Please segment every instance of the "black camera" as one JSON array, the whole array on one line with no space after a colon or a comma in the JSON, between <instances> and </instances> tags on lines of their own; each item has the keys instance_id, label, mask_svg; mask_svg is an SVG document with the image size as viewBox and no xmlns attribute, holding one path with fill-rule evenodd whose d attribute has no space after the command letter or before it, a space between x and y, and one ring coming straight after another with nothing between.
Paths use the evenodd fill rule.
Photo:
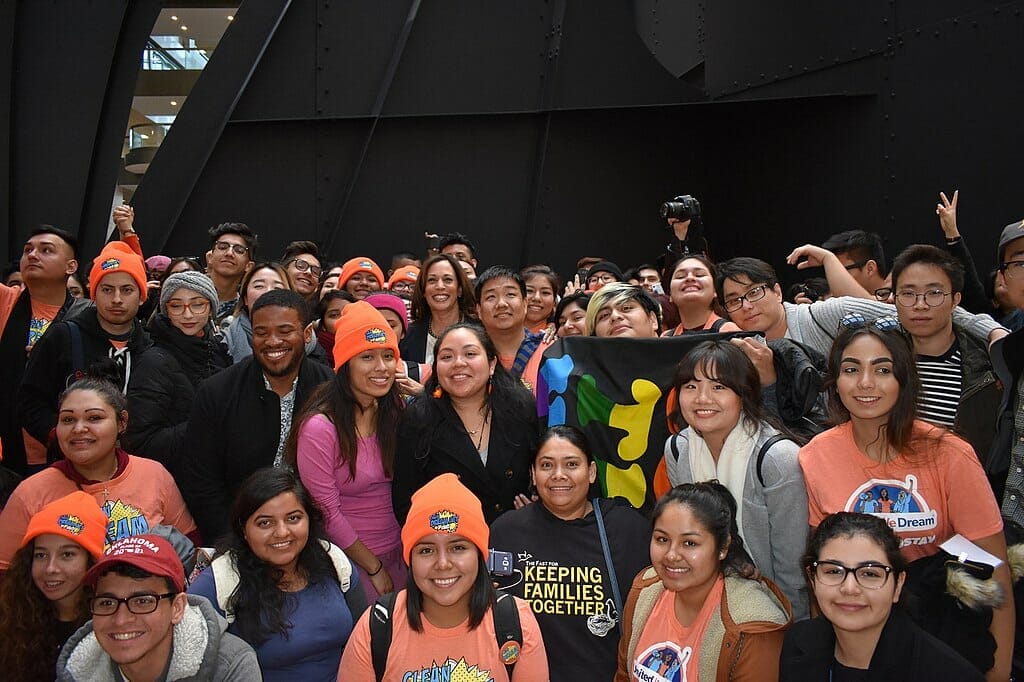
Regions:
<instances>
[{"instance_id":1,"label":"black camera","mask_svg":"<svg viewBox=\"0 0 1024 682\"><path fill-rule=\"evenodd\" d=\"M512 553L493 549L489 549L487 563L487 567L489 574L493 577L506 577L513 575L513 557Z\"/></svg>"},{"instance_id":2,"label":"black camera","mask_svg":"<svg viewBox=\"0 0 1024 682\"><path fill-rule=\"evenodd\" d=\"M681 195L676 197L671 201L665 202L661 205L660 212L661 219L666 219L673 218L682 221L698 217L701 215L700 205L697 199L690 195Z\"/></svg>"}]
</instances>

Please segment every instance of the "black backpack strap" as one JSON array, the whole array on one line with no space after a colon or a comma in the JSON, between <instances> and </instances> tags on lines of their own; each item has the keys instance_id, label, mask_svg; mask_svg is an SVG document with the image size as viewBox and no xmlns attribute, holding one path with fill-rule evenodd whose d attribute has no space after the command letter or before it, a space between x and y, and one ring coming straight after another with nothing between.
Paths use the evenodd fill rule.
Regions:
<instances>
[{"instance_id":1,"label":"black backpack strap","mask_svg":"<svg viewBox=\"0 0 1024 682\"><path fill-rule=\"evenodd\" d=\"M775 444L783 440L787 440L787 437L782 434L775 434L765 441L765 442L759 450L756 462L756 471L758 479L763 488L765 484L762 471L762 466L764 458L769 449Z\"/></svg>"},{"instance_id":2,"label":"black backpack strap","mask_svg":"<svg viewBox=\"0 0 1024 682\"><path fill-rule=\"evenodd\" d=\"M509 679L512 679L512 673L521 653L523 637L518 610L513 596L499 590L493 608L493 616L496 638L500 657L506 667Z\"/></svg>"},{"instance_id":3,"label":"black backpack strap","mask_svg":"<svg viewBox=\"0 0 1024 682\"><path fill-rule=\"evenodd\" d=\"M721 328L725 324L731 320L724 318L720 318L714 322L709 330L709 331L714 332L720 332Z\"/></svg>"},{"instance_id":4,"label":"black backpack strap","mask_svg":"<svg viewBox=\"0 0 1024 682\"><path fill-rule=\"evenodd\" d=\"M671 452L674 462L678 462L680 454L676 440L678 434L672 434L669 439Z\"/></svg>"},{"instance_id":5,"label":"black backpack strap","mask_svg":"<svg viewBox=\"0 0 1024 682\"><path fill-rule=\"evenodd\" d=\"M379 682L383 679L386 668L388 654L392 639L392 620L394 607L398 592L391 592L379 597L373 605L369 619L372 661L376 679Z\"/></svg>"},{"instance_id":6,"label":"black backpack strap","mask_svg":"<svg viewBox=\"0 0 1024 682\"><path fill-rule=\"evenodd\" d=\"M72 373L77 379L81 373L85 371L85 366L84 349L81 330L77 323L71 320L66 321L69 334L71 349Z\"/></svg>"}]
</instances>

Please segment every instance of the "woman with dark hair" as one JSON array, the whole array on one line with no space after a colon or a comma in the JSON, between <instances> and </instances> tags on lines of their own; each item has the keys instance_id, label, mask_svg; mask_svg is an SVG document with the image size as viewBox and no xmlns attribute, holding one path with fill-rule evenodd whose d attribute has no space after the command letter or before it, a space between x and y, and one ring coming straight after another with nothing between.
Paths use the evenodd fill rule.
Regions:
<instances>
[{"instance_id":1,"label":"woman with dark hair","mask_svg":"<svg viewBox=\"0 0 1024 682\"><path fill-rule=\"evenodd\" d=\"M541 332L546 330L553 319L553 314L556 303L556 296L561 286L558 276L548 265L533 265L522 269L520 273L526 285L526 299L527 309L525 326L532 332Z\"/></svg>"},{"instance_id":2,"label":"woman with dark hair","mask_svg":"<svg viewBox=\"0 0 1024 682\"><path fill-rule=\"evenodd\" d=\"M478 499L452 474L441 474L416 492L401 534L404 557L410 567L406 589L382 599L359 620L337 671L337 679L364 682L383 679L458 679L488 679L497 682L530 682L549 679L545 648L534 614L523 600L496 592L488 573L489 532ZM518 621L521 636L517 642L503 641L500 647L496 633L504 633L507 621ZM377 640L381 633L372 633L371 617L379 620L386 617L390 624L390 643ZM376 655L382 649L386 656Z\"/></svg>"},{"instance_id":3,"label":"woman with dark hair","mask_svg":"<svg viewBox=\"0 0 1024 682\"><path fill-rule=\"evenodd\" d=\"M587 335L586 328L586 312L590 299L590 295L584 291L580 290L563 297L556 306L555 315L556 332L558 337L563 338L569 336L582 336Z\"/></svg>"},{"instance_id":4,"label":"woman with dark hair","mask_svg":"<svg viewBox=\"0 0 1024 682\"><path fill-rule=\"evenodd\" d=\"M552 680L611 680L615 670L622 605L620 596L627 593L633 577L647 565L650 526L645 517L621 500L603 499L590 492L598 472L586 434L574 427L562 424L546 430L529 470L539 501L500 516L491 526L491 546L513 554L513 576L499 580L499 586L533 606L549 655L548 664ZM546 593L557 584L560 596L551 600ZM563 570L567 578L558 577Z\"/></svg>"},{"instance_id":5,"label":"woman with dark hair","mask_svg":"<svg viewBox=\"0 0 1024 682\"><path fill-rule=\"evenodd\" d=\"M458 262L450 255L438 254L427 259L420 271L412 296L411 313L412 321L400 347L403 359L433 365L433 354L437 339L449 326L475 318L475 300L472 286Z\"/></svg>"},{"instance_id":6,"label":"woman with dark hair","mask_svg":"<svg viewBox=\"0 0 1024 682\"><path fill-rule=\"evenodd\" d=\"M422 395L407 407L399 427L393 486L393 504L399 521L404 520L414 491L439 474L449 472L458 474L466 486L481 500L488 523L513 507L516 496L527 492L529 484L529 464L537 447L538 431L535 402L530 391L512 377L497 361L497 351L482 327L475 323L459 323L447 328L435 344L433 370Z\"/></svg>"},{"instance_id":7,"label":"woman with dark hair","mask_svg":"<svg viewBox=\"0 0 1024 682\"><path fill-rule=\"evenodd\" d=\"M671 419L684 429L666 440L664 455L670 485L713 480L720 481L740 503L736 519L740 534L755 566L766 576L777 583L792 605L795 619L808 617L806 585L799 568L799 559L807 534L807 493L798 460L799 446L779 428L762 406L759 374L744 352L728 341L707 341L693 348L679 363L672 384L677 399L672 408Z\"/></svg>"},{"instance_id":8,"label":"woman with dark hair","mask_svg":"<svg viewBox=\"0 0 1024 682\"><path fill-rule=\"evenodd\" d=\"M739 327L728 320L717 299L715 284L716 271L713 263L704 255L690 255L678 260L673 266L669 287L669 294L672 302L679 311L680 324L673 329L666 331L662 336L672 336L696 332L725 332L740 331Z\"/></svg>"},{"instance_id":9,"label":"woman with dark hair","mask_svg":"<svg viewBox=\"0 0 1024 682\"><path fill-rule=\"evenodd\" d=\"M203 268L195 258L189 257L177 257L171 259L167 267L164 272L164 280L172 275L190 271L203 272Z\"/></svg>"},{"instance_id":10,"label":"woman with dark hair","mask_svg":"<svg viewBox=\"0 0 1024 682\"><path fill-rule=\"evenodd\" d=\"M989 679L1008 679L1014 632L1013 602L1001 513L976 455L968 444L945 429L915 419L919 384L912 348L893 317L868 322L861 316L845 318L829 354L827 380L831 419L838 425L816 437L800 451L799 460L807 483L810 526L817 527L830 512L855 511L862 498L875 497L879 489L887 489L887 496L896 498L903 513L881 515L895 525L903 556L911 562L931 557L940 551L939 545L958 533L1004 562L993 574L1006 596L992 611L990 631L997 647Z\"/></svg>"},{"instance_id":11,"label":"woman with dark hair","mask_svg":"<svg viewBox=\"0 0 1024 682\"><path fill-rule=\"evenodd\" d=\"M907 576L908 563L899 550L899 539L885 521L873 515L840 512L825 517L810 538L803 563L820 615L814 619L796 623L786 633L780 663L780 681L793 682L861 679L898 680L902 682L929 682L940 679L981 681L985 676L947 645L915 625L898 607Z\"/></svg>"},{"instance_id":12,"label":"woman with dark hair","mask_svg":"<svg viewBox=\"0 0 1024 682\"><path fill-rule=\"evenodd\" d=\"M697 483L676 486L658 501L652 514L651 565L635 578L625 609L624 630L620 643L616 682L661 679L744 680L771 682L776 679L784 631L791 620L789 602L769 579L752 580L741 576L746 559L735 521L736 503L729 491L719 483Z\"/></svg>"},{"instance_id":13,"label":"woman with dark hair","mask_svg":"<svg viewBox=\"0 0 1024 682\"><path fill-rule=\"evenodd\" d=\"M158 313L148 323L153 346L140 356L129 382L129 406L132 417L125 433L124 444L127 449L163 463L169 470L175 470L175 460L183 452L186 427L196 389L207 378L233 364L227 348L211 321L218 304L216 289L211 279L203 273L189 271L170 275L160 288Z\"/></svg>"},{"instance_id":14,"label":"woman with dark hair","mask_svg":"<svg viewBox=\"0 0 1024 682\"><path fill-rule=\"evenodd\" d=\"M310 682L335 679L340 658L355 621L366 608L365 595L360 588L359 577L347 555L325 540L319 509L297 476L290 469L269 467L255 471L240 487L230 513L231 532L223 539L210 566L197 577L187 592L206 597L229 623L228 631L246 641L256 650L264 680L304 680Z\"/></svg>"},{"instance_id":15,"label":"woman with dark hair","mask_svg":"<svg viewBox=\"0 0 1024 682\"><path fill-rule=\"evenodd\" d=\"M32 517L19 549L15 554L0 586L0 669L16 675L18 680L52 682L59 652L67 639L89 619L88 600L90 594L82 582L85 573L103 554L108 518L93 498L83 491L76 491L45 506Z\"/></svg>"},{"instance_id":16,"label":"woman with dark hair","mask_svg":"<svg viewBox=\"0 0 1024 682\"><path fill-rule=\"evenodd\" d=\"M124 432L128 422L127 402L119 388L105 378L88 375L70 386L59 398L55 434L61 460L18 484L0 515L0 571L5 570L15 552L32 516L47 504L79 489L91 495L109 516L106 544L128 536L141 534L160 524L173 526L195 542L199 540L198 531L172 476L160 463L146 458L130 455L118 446L118 439Z\"/></svg>"},{"instance_id":17,"label":"woman with dark hair","mask_svg":"<svg viewBox=\"0 0 1024 682\"><path fill-rule=\"evenodd\" d=\"M407 571L401 555L400 530L392 509L391 484L394 469L398 425L404 405L395 382L398 348L397 337L379 312L366 300L347 305L337 322L334 348L335 378L317 388L294 418L295 427L286 445L285 459L295 466L325 516L327 539L343 549L356 566L369 603L384 593L403 588Z\"/></svg>"},{"instance_id":18,"label":"woman with dark hair","mask_svg":"<svg viewBox=\"0 0 1024 682\"><path fill-rule=\"evenodd\" d=\"M323 295L319 300L317 311L318 320L316 326L316 335L317 341L330 358L333 354L335 339L335 326L343 310L347 305L357 300L347 290L333 289Z\"/></svg>"},{"instance_id":19,"label":"woman with dark hair","mask_svg":"<svg viewBox=\"0 0 1024 682\"><path fill-rule=\"evenodd\" d=\"M287 272L283 266L275 262L264 262L253 267L243 278L239 290L239 296L232 316L222 321L221 325L226 328L224 334L230 354L236 363L252 354L252 325L249 314L250 307L263 294L274 289L292 289Z\"/></svg>"}]
</instances>

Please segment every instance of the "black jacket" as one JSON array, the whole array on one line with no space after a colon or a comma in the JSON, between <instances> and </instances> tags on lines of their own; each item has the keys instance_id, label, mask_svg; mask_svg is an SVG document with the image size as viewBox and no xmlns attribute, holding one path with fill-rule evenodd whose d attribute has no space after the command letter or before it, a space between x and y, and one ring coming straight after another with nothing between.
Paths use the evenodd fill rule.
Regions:
<instances>
[{"instance_id":1,"label":"black jacket","mask_svg":"<svg viewBox=\"0 0 1024 682\"><path fill-rule=\"evenodd\" d=\"M20 295L0 336L0 376L5 390L0 390L0 439L4 450L3 465L21 475L25 474L26 460L21 423L15 413L17 389L23 378L28 358L26 351L31 314L31 296L27 287ZM63 319L75 315L91 305L87 299L77 299L67 293L63 304L46 332Z\"/></svg>"},{"instance_id":2,"label":"black jacket","mask_svg":"<svg viewBox=\"0 0 1024 682\"><path fill-rule=\"evenodd\" d=\"M979 681L984 680L983 674L945 644L917 626L907 616L893 611L883 630L870 663L869 672L875 680L898 680L902 682L932 682L936 680ZM830 669L834 660L835 634L831 623L823 617L795 622L786 632L780 662L780 682L824 682L830 679Z\"/></svg>"},{"instance_id":3,"label":"black jacket","mask_svg":"<svg viewBox=\"0 0 1024 682\"><path fill-rule=\"evenodd\" d=\"M130 378L127 396L130 416L126 433L122 437L123 448L134 454L159 461L174 475L178 462L184 450L186 428L196 390L203 381L231 364L232 360L224 344L213 333L213 325L207 325L205 337L189 336L176 329L164 316L158 316L152 320L150 330L154 346L141 356Z\"/></svg>"},{"instance_id":4,"label":"black jacket","mask_svg":"<svg viewBox=\"0 0 1024 682\"><path fill-rule=\"evenodd\" d=\"M178 485L205 541L212 544L228 530L228 513L239 485L254 471L273 464L280 436L280 397L266 388L262 370L251 356L209 378L196 392L185 435L185 450L179 464ZM304 358L299 370L295 408L300 408L315 387L333 377L331 371L320 363Z\"/></svg>"},{"instance_id":5,"label":"black jacket","mask_svg":"<svg viewBox=\"0 0 1024 682\"><path fill-rule=\"evenodd\" d=\"M111 335L100 326L95 307L88 307L58 323L52 323L45 334L36 344L30 356L18 394L17 415L30 435L45 445L49 433L56 423L57 399L78 372L86 371L92 363L111 357ZM126 353L122 355L124 379L128 381L141 355L151 347L151 339L141 324L136 321L127 339ZM75 324L79 330L82 344L82 362L80 367L74 358L70 324Z\"/></svg>"},{"instance_id":6,"label":"black jacket","mask_svg":"<svg viewBox=\"0 0 1024 682\"><path fill-rule=\"evenodd\" d=\"M400 354L403 360L411 361L421 363L425 362L426 352L426 345L429 326L429 317L421 321L412 322L409 326L407 331L399 345Z\"/></svg>"},{"instance_id":7,"label":"black jacket","mask_svg":"<svg viewBox=\"0 0 1024 682\"><path fill-rule=\"evenodd\" d=\"M467 431L447 399L437 399L424 395L411 403L404 413L399 427L393 487L393 505L399 522L404 524L414 492L438 475L449 472L457 474L464 485L479 498L488 524L503 512L512 509L515 495L527 492L529 485L529 467L539 442L538 424L532 396L526 389L516 388L514 394L499 404L492 400L491 427L486 468Z\"/></svg>"}]
</instances>

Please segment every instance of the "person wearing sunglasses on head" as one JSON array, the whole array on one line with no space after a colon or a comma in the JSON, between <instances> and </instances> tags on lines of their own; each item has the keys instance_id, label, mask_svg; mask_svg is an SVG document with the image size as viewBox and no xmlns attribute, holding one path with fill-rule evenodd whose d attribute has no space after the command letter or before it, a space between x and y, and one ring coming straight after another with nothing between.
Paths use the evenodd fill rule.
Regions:
<instances>
[{"instance_id":1,"label":"person wearing sunglasses on head","mask_svg":"<svg viewBox=\"0 0 1024 682\"><path fill-rule=\"evenodd\" d=\"M232 314L237 302L241 281L253 266L258 245L257 235L244 223L236 222L225 222L211 228L208 232L211 242L211 248L206 253L207 273L215 285L218 295L219 305L214 315L215 322L219 324L222 319Z\"/></svg>"},{"instance_id":2,"label":"person wearing sunglasses on head","mask_svg":"<svg viewBox=\"0 0 1024 682\"><path fill-rule=\"evenodd\" d=\"M323 271L319 257L319 250L316 244L310 241L294 241L289 244L280 260L287 272L293 289L302 295L310 304L315 304Z\"/></svg>"},{"instance_id":3,"label":"person wearing sunglasses on head","mask_svg":"<svg viewBox=\"0 0 1024 682\"><path fill-rule=\"evenodd\" d=\"M169 275L161 287L158 313L148 325L154 346L139 358L139 362L129 381L128 401L131 418L123 441L128 450L161 462L170 469L174 469L173 460L183 451L186 427L196 389L206 379L232 364L232 359L222 338L213 325L211 316L217 305L217 292L212 280L203 273L188 271Z\"/></svg>"}]
</instances>

